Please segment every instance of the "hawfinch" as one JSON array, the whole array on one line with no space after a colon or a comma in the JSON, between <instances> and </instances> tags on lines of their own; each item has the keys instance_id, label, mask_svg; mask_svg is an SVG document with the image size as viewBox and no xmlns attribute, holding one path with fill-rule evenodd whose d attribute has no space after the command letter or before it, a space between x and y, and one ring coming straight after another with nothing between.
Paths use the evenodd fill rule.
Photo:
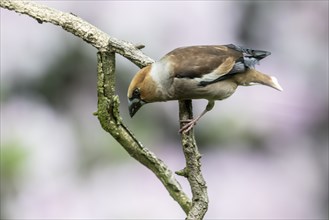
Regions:
<instances>
[{"instance_id":1,"label":"hawfinch","mask_svg":"<svg viewBox=\"0 0 329 220\"><path fill-rule=\"evenodd\" d=\"M255 70L255 65L262 59L271 54L270 52L250 49L230 44L229 45L207 46L191 46L178 48L170 52L158 61L139 70L132 80L129 87L128 92L129 111L131 118L146 103L174 100L203 99L207 99L208 103L205 109L200 116L188 121L180 130L181 133L187 133L205 113L213 108L215 100L221 100L227 98L233 94L238 86L248 86L258 84L265 85L281 91L283 90L275 77L267 75Z\"/></svg>"}]
</instances>

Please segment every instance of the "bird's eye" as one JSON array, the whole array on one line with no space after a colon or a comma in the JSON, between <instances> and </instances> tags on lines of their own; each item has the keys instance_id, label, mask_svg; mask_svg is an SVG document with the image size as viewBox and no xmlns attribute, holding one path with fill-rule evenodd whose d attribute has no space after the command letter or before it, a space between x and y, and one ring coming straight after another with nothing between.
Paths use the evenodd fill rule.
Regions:
<instances>
[{"instance_id":1,"label":"bird's eye","mask_svg":"<svg viewBox=\"0 0 329 220\"><path fill-rule=\"evenodd\" d=\"M133 91L132 96L132 97L137 98L141 97L140 96L140 92L139 88L137 88Z\"/></svg>"}]
</instances>

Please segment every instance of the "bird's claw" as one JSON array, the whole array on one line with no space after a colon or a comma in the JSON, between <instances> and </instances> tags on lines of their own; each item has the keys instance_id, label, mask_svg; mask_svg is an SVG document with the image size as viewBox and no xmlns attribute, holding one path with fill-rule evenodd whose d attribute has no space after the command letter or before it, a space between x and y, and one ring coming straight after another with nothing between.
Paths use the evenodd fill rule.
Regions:
<instances>
[{"instance_id":1,"label":"bird's claw","mask_svg":"<svg viewBox=\"0 0 329 220\"><path fill-rule=\"evenodd\" d=\"M182 123L186 123L185 125L180 128L179 133L181 133L185 134L189 132L194 126L195 125L197 120L193 119L188 119L187 120L183 120L179 121Z\"/></svg>"}]
</instances>

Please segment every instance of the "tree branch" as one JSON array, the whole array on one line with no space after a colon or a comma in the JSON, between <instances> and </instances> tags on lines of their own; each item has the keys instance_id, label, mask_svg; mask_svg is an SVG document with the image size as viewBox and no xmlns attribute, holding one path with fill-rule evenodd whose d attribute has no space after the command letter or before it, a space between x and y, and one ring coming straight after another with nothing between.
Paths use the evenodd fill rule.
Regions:
<instances>
[{"instance_id":1,"label":"tree branch","mask_svg":"<svg viewBox=\"0 0 329 220\"><path fill-rule=\"evenodd\" d=\"M206 183L202 175L201 170L201 161L200 163L201 156L198 150L194 135L193 129L186 134L182 133L182 146L186 161L186 166L183 170L176 172L176 174L184 176L187 178L190 184L192 192L192 206L190 211L188 214L187 219L192 220L197 220L202 219L207 211L209 202L207 192L207 188ZM182 101L179 101L179 119L182 121L189 119L193 119L192 102L191 100L186 100Z\"/></svg>"},{"instance_id":2,"label":"tree branch","mask_svg":"<svg viewBox=\"0 0 329 220\"><path fill-rule=\"evenodd\" d=\"M126 41L120 40L110 36L84 20L71 13L65 13L49 7L29 1L24 1L0 0L0 6L9 10L12 10L16 12L21 14L25 14L37 20L39 23L48 22L61 27L68 32L69 32L82 39L97 49L101 51L112 51L121 55L128 59L139 67L143 67L155 61L143 54L141 50L137 49L142 45L134 45Z\"/></svg>"},{"instance_id":3,"label":"tree branch","mask_svg":"<svg viewBox=\"0 0 329 220\"><path fill-rule=\"evenodd\" d=\"M94 26L72 14L63 12L38 4L28 1L19 1L1 0L0 6L18 13L25 14L36 19L39 23L48 22L59 26L95 47L99 51L97 55L98 59L98 80L97 84L98 102L98 109L96 114L104 130L110 133L124 148L130 155L151 170L156 175L166 188L171 196L178 202L187 215L187 219L202 219L207 211L208 203L207 188L201 173L200 155L195 140L193 130L188 133L182 135L182 141L183 149L186 160L186 167L179 174L187 177L191 187L193 198L193 203L183 191L171 170L159 159L139 142L127 128L123 123L119 113L119 99L115 92L115 52L123 56L140 67L146 66L154 61L139 50L145 46L141 45L134 45L128 42L111 37ZM179 101L179 114L181 120L192 118L192 102L190 101Z\"/></svg>"},{"instance_id":4,"label":"tree branch","mask_svg":"<svg viewBox=\"0 0 329 220\"><path fill-rule=\"evenodd\" d=\"M119 113L119 97L115 93L115 57L114 53L98 52L97 56L98 58L98 80L97 84L98 98L98 107L97 116L104 130L110 133L124 148L131 156L151 170L156 175L166 188L171 196L176 200L185 212L188 213L190 209L191 203L189 198L183 191L180 185L174 176L173 172L159 159L139 142L127 128L123 123Z\"/></svg>"}]
</instances>

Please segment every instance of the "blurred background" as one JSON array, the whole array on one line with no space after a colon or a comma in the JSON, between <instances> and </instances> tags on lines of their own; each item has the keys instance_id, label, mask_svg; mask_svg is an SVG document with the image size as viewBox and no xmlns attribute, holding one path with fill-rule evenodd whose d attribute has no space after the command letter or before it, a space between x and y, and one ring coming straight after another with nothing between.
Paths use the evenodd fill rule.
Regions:
<instances>
[{"instance_id":1,"label":"blurred background","mask_svg":"<svg viewBox=\"0 0 329 220\"><path fill-rule=\"evenodd\" d=\"M202 155L202 170L207 183L210 203L205 219L328 219L328 195L328 1L105 1L38 1L38 2L65 12L71 12L99 28L114 37L134 43L145 44L144 53L156 60L176 47L191 45L218 44L232 43L252 48L271 51L272 55L262 61L257 70L277 77L285 91L281 92L263 86L239 87L235 94L227 100L217 102L213 110L201 119L195 129L196 139ZM40 24L32 18L1 9L1 208L1 219L183 219L186 215L168 193L153 173L131 158L115 140L103 130L94 114L97 106L96 79L96 49L74 36L51 24ZM117 91L121 101L120 111L124 121L144 145L160 157L174 171L182 169L185 163L180 144L177 102L155 103L142 108L132 120L128 115L126 93L130 80L138 70L136 66L117 54ZM193 101L195 115L200 114L207 102L203 100ZM186 180L177 176L183 187L190 196L190 189Z\"/></svg>"}]
</instances>

